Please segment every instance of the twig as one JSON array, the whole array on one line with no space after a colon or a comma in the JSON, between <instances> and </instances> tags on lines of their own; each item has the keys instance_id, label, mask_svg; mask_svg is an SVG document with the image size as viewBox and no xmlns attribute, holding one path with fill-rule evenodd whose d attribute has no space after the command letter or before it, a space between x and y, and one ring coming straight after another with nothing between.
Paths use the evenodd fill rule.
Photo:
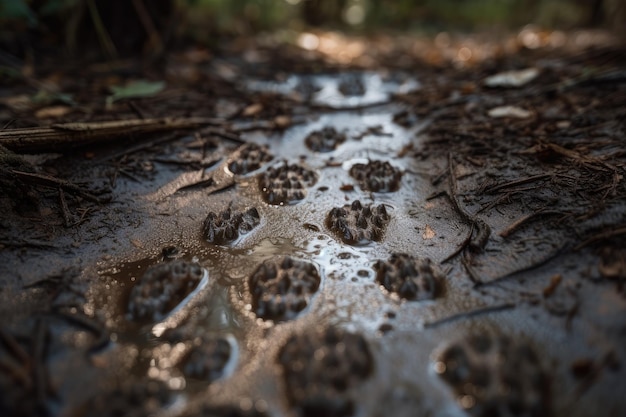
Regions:
<instances>
[{"instance_id":1,"label":"twig","mask_svg":"<svg viewBox=\"0 0 626 417\"><path fill-rule=\"evenodd\" d=\"M538 262L524 267L488 281L483 281L477 284L475 284L474 288L485 287L498 284L506 280L513 278L518 275L522 273L530 271L545 265L562 254L565 249L565 245L553 253L542 260Z\"/></svg>"},{"instance_id":2,"label":"twig","mask_svg":"<svg viewBox=\"0 0 626 417\"><path fill-rule=\"evenodd\" d=\"M221 129L211 128L202 129L200 133L207 135L212 135L224 138L225 139L230 140L236 143L245 145L246 141L242 139L238 134Z\"/></svg>"},{"instance_id":3,"label":"twig","mask_svg":"<svg viewBox=\"0 0 626 417\"><path fill-rule=\"evenodd\" d=\"M574 247L574 250L577 251L589 245L589 244L608 239L614 237L626 234L626 225L621 225L614 229L601 232L589 238L582 242L578 245Z\"/></svg>"},{"instance_id":4,"label":"twig","mask_svg":"<svg viewBox=\"0 0 626 417\"><path fill-rule=\"evenodd\" d=\"M96 320L95 319L83 314L71 314L60 311L56 311L53 316L66 321L92 333L97 338L89 349L87 353L93 353L107 345L110 341L110 337L106 327Z\"/></svg>"},{"instance_id":5,"label":"twig","mask_svg":"<svg viewBox=\"0 0 626 417\"><path fill-rule=\"evenodd\" d=\"M30 152L57 151L100 142L108 142L115 138L124 137L140 134L195 128L204 125L221 125L224 120L208 118L154 118L152 119L135 119L98 122L54 124L48 127L39 127L0 130L0 144L13 151Z\"/></svg>"},{"instance_id":6,"label":"twig","mask_svg":"<svg viewBox=\"0 0 626 417\"><path fill-rule=\"evenodd\" d=\"M0 240L0 247L12 247L19 248L28 247L36 249L57 249L58 247L47 242L38 240L30 239L13 239L9 240Z\"/></svg>"},{"instance_id":7,"label":"twig","mask_svg":"<svg viewBox=\"0 0 626 417\"><path fill-rule=\"evenodd\" d=\"M46 354L48 342L49 332L47 325L42 318L36 321L33 355L35 390L37 405L41 412L46 414L46 399L48 391L48 378L46 366Z\"/></svg>"},{"instance_id":8,"label":"twig","mask_svg":"<svg viewBox=\"0 0 626 417\"><path fill-rule=\"evenodd\" d=\"M479 278L471 264L471 258L470 260L467 251L462 251L461 262L467 273L470 280L474 285L474 287L481 285L484 282Z\"/></svg>"},{"instance_id":9,"label":"twig","mask_svg":"<svg viewBox=\"0 0 626 417\"><path fill-rule=\"evenodd\" d=\"M514 186L545 179L552 177L552 174L539 174L530 177L519 179L496 185L485 190L485 193L491 194L501 190L501 189L508 188Z\"/></svg>"},{"instance_id":10,"label":"twig","mask_svg":"<svg viewBox=\"0 0 626 417\"><path fill-rule=\"evenodd\" d=\"M64 221L64 225L67 229L71 226L71 222L69 208L68 208L63 189L60 186L58 190L59 196L59 205L60 205Z\"/></svg>"},{"instance_id":11,"label":"twig","mask_svg":"<svg viewBox=\"0 0 626 417\"><path fill-rule=\"evenodd\" d=\"M474 232L476 233L469 242L468 247L474 251L478 252L482 251L490 238L491 231L486 222L471 215L461 208L456 195L457 185L451 153L448 154L449 184L449 196L455 210L459 213L466 223L472 227Z\"/></svg>"},{"instance_id":12,"label":"twig","mask_svg":"<svg viewBox=\"0 0 626 417\"><path fill-rule=\"evenodd\" d=\"M105 26L102 21L96 5L94 0L88 0L87 5L100 42L103 48L107 54L110 59L117 59L117 51L114 44L111 39L107 31Z\"/></svg>"},{"instance_id":13,"label":"twig","mask_svg":"<svg viewBox=\"0 0 626 417\"><path fill-rule=\"evenodd\" d=\"M431 328L436 327L465 318L470 318L485 314L502 311L513 309L517 306L512 303L506 303L500 305L490 306L469 311L455 314L441 319L430 322L424 323L424 328Z\"/></svg>"},{"instance_id":14,"label":"twig","mask_svg":"<svg viewBox=\"0 0 626 417\"><path fill-rule=\"evenodd\" d=\"M457 249L441 261L440 263L443 264L451 260L461 253L468 245L471 240L473 233L474 230L472 225L467 236Z\"/></svg>"},{"instance_id":15,"label":"twig","mask_svg":"<svg viewBox=\"0 0 626 417\"><path fill-rule=\"evenodd\" d=\"M557 215L563 215L564 213L559 211L553 210L545 210L545 207L535 212L522 217L512 223L498 234L504 238L509 236L531 220L538 216Z\"/></svg>"},{"instance_id":16,"label":"twig","mask_svg":"<svg viewBox=\"0 0 626 417\"><path fill-rule=\"evenodd\" d=\"M14 379L20 382L22 386L29 390L32 388L33 384L32 377L30 373L32 365L32 361L28 353L20 346L12 335L0 328L0 340L6 347L9 352L18 361L15 361L10 358L0 357L0 370L8 371L12 375Z\"/></svg>"},{"instance_id":17,"label":"twig","mask_svg":"<svg viewBox=\"0 0 626 417\"><path fill-rule=\"evenodd\" d=\"M154 48L154 55L158 55L163 49L163 43L159 34L155 27L152 19L142 0L133 0L133 5L142 24L149 37L149 45Z\"/></svg>"},{"instance_id":18,"label":"twig","mask_svg":"<svg viewBox=\"0 0 626 417\"><path fill-rule=\"evenodd\" d=\"M99 204L107 203L111 199L105 198L101 198L85 191L78 186L70 182L58 179L54 177L42 174L33 173L11 170L10 172L22 181L47 187L61 189L77 195L87 200Z\"/></svg>"}]
</instances>

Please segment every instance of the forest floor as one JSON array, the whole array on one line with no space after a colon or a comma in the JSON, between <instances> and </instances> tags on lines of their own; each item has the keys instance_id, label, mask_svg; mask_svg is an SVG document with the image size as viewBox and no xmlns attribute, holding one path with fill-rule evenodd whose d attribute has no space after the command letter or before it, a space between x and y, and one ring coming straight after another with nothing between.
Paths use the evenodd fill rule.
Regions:
<instances>
[{"instance_id":1,"label":"forest floor","mask_svg":"<svg viewBox=\"0 0 626 417\"><path fill-rule=\"evenodd\" d=\"M626 315L626 48L604 32L547 33L529 30L512 37L439 35L434 41L404 37L351 38L335 33L303 33L294 44L283 44L271 36L234 41L218 52L196 47L170 53L153 64L138 59L83 65L51 59L35 63L12 62L0 78L0 387L0 414L15 416L211 415L222 416L412 416L417 415L626 416Z\"/></svg>"}]
</instances>

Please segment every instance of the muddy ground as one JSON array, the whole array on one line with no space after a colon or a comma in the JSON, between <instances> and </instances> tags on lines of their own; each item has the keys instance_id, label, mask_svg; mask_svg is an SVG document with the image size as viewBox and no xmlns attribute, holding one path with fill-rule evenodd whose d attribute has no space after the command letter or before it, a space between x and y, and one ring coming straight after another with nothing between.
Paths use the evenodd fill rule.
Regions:
<instances>
[{"instance_id":1,"label":"muddy ground","mask_svg":"<svg viewBox=\"0 0 626 417\"><path fill-rule=\"evenodd\" d=\"M0 156L0 414L10 416L145 416L352 416L553 416L625 416L626 308L626 185L626 53L608 36L593 44L562 43L529 49L511 40L432 43L403 39L374 41L348 64L351 42L338 55L275 45L269 40L233 43L223 53L196 48L178 52L150 67L136 60L95 65L44 63L27 76L5 79L0 86L3 152ZM122 128L80 147L66 126L32 144L26 140L38 135L15 129L78 122L97 132L105 121L158 119L164 127L153 133ZM107 103L110 87L138 79L167 82L164 90ZM72 104L57 95L41 103L28 98L44 83L72 96ZM171 128L165 117L194 122L185 129ZM499 81L487 77L511 70L526 70Z\"/></svg>"}]
</instances>

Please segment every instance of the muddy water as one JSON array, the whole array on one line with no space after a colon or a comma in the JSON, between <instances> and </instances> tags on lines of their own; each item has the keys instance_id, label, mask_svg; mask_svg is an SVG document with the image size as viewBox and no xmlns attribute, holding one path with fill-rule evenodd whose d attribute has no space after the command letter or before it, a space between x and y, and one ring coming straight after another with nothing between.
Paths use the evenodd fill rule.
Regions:
<instances>
[{"instance_id":1,"label":"muddy water","mask_svg":"<svg viewBox=\"0 0 626 417\"><path fill-rule=\"evenodd\" d=\"M233 176L234 186L210 195L204 188L175 191L201 178L224 174L233 147L220 147L214 156L222 161L202 173L169 171L142 184L134 196L133 207L146 217L142 224L117 233L133 243L115 251L114 256L94 257L82 273L90 282L84 313L103 317L112 342L89 359L100 369L62 380L60 397L72 397L60 414L72 415L75 406L108 386L128 378L162 381L175 398L163 410L173 416L209 404L225 404L278 416L298 415L301 406L287 399L283 378L285 366L276 359L289 337L333 326L364 336L373 359L373 373L345 395L354 399L354 416L413 415L456 416L481 413L482 392L468 393L445 382L436 370L446 349L457 344L465 349L466 338L476 334L510 338L513 344L527 343L535 353L552 386L545 404L527 415L589 415L596 401L611 399L601 387L582 400L579 407L569 407L568 398L579 386L568 366L575 359L609 352L610 342L571 337L573 331L591 332L588 328L624 311L624 300L614 300L613 309L601 310L584 303L590 312L573 321L567 314L571 293L585 292L587 300L611 296L613 289L586 281L575 258L553 263L497 286L474 287L459 258L442 263L466 239L469 229L446 198L428 198L447 188L433 180L447 170L447 161L417 158L405 149L419 149L425 138L419 134L429 120L419 120L409 128L393 123L393 116L404 108L392 104L356 111L342 109L386 101L391 90L419 89L419 82L401 75L396 78L373 73L353 74L346 79L336 76L295 76L282 83L254 82L250 90L270 90L292 96L309 84L311 100L340 110L312 115L309 123L293 126L281 133L250 132L243 137L246 141L267 147L274 158L251 173ZM284 256L313 264L322 281L294 319L274 322L256 317L248 279L263 262ZM163 254L201 265L204 276L161 320L134 320L128 307L132 291L152 267L173 262ZM440 282L435 299L410 302L383 288L376 278L375 262L398 252L431 259ZM381 238L359 246L346 244L326 220L331 209L349 207L356 199L363 205L383 205L389 217ZM316 183L305 187L304 198L287 205L268 205L259 186L258 175L285 162L303 167L315 173ZM229 207L239 212L255 207L260 216L259 224L227 245L214 245L203 239L202 226L208 212L220 213ZM219 376L206 380L186 376L180 363L195 345L206 346L216 339L227 341L228 357L220 359ZM349 174L352 167L372 161L387 162L402 174L397 192L371 192ZM499 252L521 252L494 235L481 259L480 272L484 279L520 269ZM313 152L305 146L306 137L329 126L347 137L331 152ZM551 314L541 294L551 275L563 273L571 291L557 294L556 308L566 313ZM484 219L495 230L500 230L517 215L516 211ZM624 385L618 373L606 372L600 386ZM68 372L85 364L73 364L62 358L54 361L55 369ZM508 406L506 395L487 398L499 407ZM544 246L530 246L528 256L541 256ZM88 394L76 395L84 383L93 384ZM174 330L182 331L180 338L170 336ZM611 328L609 334L617 334L620 328Z\"/></svg>"}]
</instances>

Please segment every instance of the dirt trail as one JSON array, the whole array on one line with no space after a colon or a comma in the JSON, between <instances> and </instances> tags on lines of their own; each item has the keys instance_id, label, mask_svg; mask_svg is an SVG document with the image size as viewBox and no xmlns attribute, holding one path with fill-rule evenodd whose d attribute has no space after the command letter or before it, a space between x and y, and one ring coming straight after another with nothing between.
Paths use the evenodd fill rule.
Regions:
<instances>
[{"instance_id":1,"label":"dirt trail","mask_svg":"<svg viewBox=\"0 0 626 417\"><path fill-rule=\"evenodd\" d=\"M288 48L282 55L258 46L247 60L231 56L192 61L173 55L167 67L182 74L177 85L153 95L106 104L102 96L102 75L93 69L78 70L94 96L88 109L71 109L54 123L96 123L132 119L203 120L207 125L149 133L108 132L103 142L57 154L39 153L22 158L4 149L0 155L1 219L0 230L0 415L176 415L262 416L439 415L617 416L626 414L624 362L626 188L625 183L626 89L624 51L615 47L553 57L527 51L463 69L430 66L419 60L397 66L346 69ZM26 110L11 107L9 129L53 125ZM133 76L156 77L155 71L129 67ZM0 89L4 97L17 97L20 85ZM508 70L526 70L491 78Z\"/></svg>"}]
</instances>

